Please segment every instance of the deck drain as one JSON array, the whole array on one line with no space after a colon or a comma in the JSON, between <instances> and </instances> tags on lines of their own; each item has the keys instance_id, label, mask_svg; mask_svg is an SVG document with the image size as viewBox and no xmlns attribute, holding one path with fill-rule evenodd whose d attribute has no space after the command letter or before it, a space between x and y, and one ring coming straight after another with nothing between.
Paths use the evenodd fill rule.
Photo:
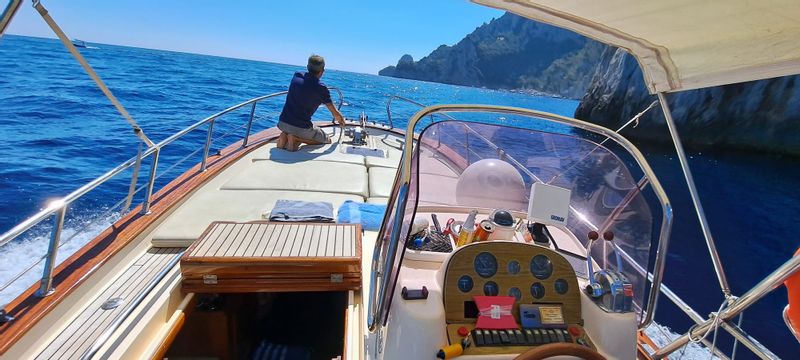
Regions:
<instances>
[{"instance_id":1,"label":"deck drain","mask_svg":"<svg viewBox=\"0 0 800 360\"><path fill-rule=\"evenodd\" d=\"M109 299L106 301L101 305L101 309L106 310L111 310L116 308L125 302L123 298L116 297L118 298L113 298Z\"/></svg>"}]
</instances>

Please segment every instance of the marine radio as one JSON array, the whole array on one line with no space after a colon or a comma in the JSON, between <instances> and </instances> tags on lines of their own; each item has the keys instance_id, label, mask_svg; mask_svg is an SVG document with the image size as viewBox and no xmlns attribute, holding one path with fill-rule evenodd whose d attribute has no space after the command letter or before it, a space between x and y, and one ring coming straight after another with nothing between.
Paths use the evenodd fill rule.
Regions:
<instances>
[{"instance_id":1,"label":"marine radio","mask_svg":"<svg viewBox=\"0 0 800 360\"><path fill-rule=\"evenodd\" d=\"M587 265L590 283L586 288L587 294L604 310L608 312L622 313L631 311L633 299L633 287L631 283L622 273L622 261L618 249L614 249L617 265L617 270L608 269L604 269L594 272L591 254L591 248L595 240L599 239L599 234L595 231L590 231L588 235L589 240L586 251L587 257ZM603 237L609 244L613 244L614 234L610 230L603 233Z\"/></svg>"}]
</instances>

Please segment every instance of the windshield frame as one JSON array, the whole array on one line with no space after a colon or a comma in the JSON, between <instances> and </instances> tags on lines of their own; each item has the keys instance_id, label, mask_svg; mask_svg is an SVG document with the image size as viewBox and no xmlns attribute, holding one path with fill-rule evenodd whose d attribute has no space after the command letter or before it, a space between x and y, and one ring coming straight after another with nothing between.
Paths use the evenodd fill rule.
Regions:
<instances>
[{"instance_id":1,"label":"windshield frame","mask_svg":"<svg viewBox=\"0 0 800 360\"><path fill-rule=\"evenodd\" d=\"M640 328L645 327L652 322L656 307L664 272L664 267L671 229L673 215L670 201L654 172L641 152L629 141L619 134L610 129L588 122L549 113L528 109L513 107L490 105L462 104L443 104L426 107L420 110L412 116L409 120L406 132L406 144L412 144L414 140L415 129L421 119L437 114L477 112L523 116L558 123L590 132L607 138L621 146L633 158L648 180L657 199L661 206L662 216L658 247L655 254L655 258L652 272L646 271L646 277L651 283L648 295L647 307L644 319L640 324ZM415 147L405 146L403 152L400 169L400 178L401 186L407 186L411 180L412 156ZM399 241L398 238L390 241Z\"/></svg>"}]
</instances>

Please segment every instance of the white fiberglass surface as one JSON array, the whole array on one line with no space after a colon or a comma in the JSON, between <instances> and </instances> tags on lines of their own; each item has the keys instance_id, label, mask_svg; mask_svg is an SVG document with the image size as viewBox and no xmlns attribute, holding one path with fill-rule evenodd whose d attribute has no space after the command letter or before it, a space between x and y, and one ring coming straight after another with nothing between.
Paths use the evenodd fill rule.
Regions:
<instances>
[{"instance_id":1,"label":"white fiberglass surface","mask_svg":"<svg viewBox=\"0 0 800 360\"><path fill-rule=\"evenodd\" d=\"M626 253L619 269L611 245L597 242L592 250L593 259L603 267L622 271L634 285L635 303L642 309L649 283L639 269L649 269L651 264L651 250L658 236L660 221L660 209L653 210L648 200L650 190L637 165L614 147L611 141L603 145L599 145L604 139L568 130L558 133L496 125L453 121L445 121L428 126L420 135L420 149L414 153L408 210L414 204L458 207L464 209L504 209L527 214L530 190L533 184L539 182L570 190L569 207L566 228L585 246L589 231L613 231L614 243Z\"/></svg>"}]
</instances>

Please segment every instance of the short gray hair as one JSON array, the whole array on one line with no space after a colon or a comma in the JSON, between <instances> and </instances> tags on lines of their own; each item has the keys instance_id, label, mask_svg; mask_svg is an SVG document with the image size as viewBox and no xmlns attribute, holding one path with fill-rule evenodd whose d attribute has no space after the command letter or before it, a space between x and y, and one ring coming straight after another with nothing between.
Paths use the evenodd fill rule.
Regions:
<instances>
[{"instance_id":1,"label":"short gray hair","mask_svg":"<svg viewBox=\"0 0 800 360\"><path fill-rule=\"evenodd\" d=\"M319 55L313 54L308 59L307 69L311 73L315 75L319 74L323 71L325 66L325 62L323 57Z\"/></svg>"}]
</instances>

